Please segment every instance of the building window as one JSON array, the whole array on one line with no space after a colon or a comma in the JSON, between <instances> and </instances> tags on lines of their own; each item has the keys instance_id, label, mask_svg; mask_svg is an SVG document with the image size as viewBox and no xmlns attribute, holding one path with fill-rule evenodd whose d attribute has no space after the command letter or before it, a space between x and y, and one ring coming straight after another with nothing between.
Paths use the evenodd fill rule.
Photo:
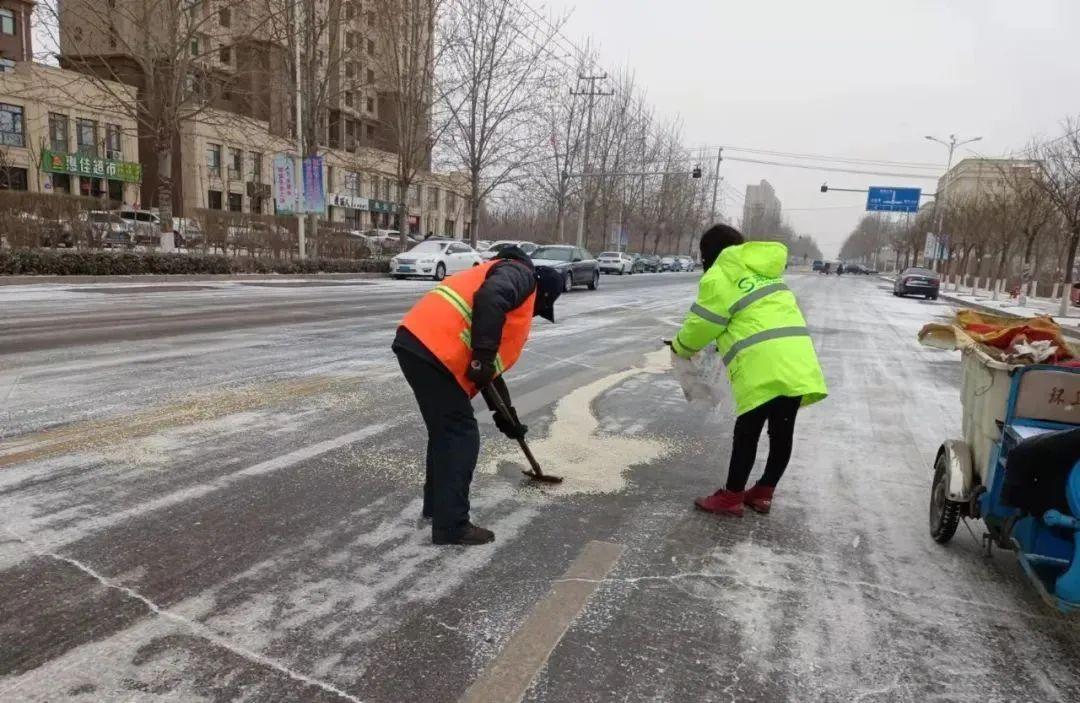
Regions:
<instances>
[{"instance_id":1,"label":"building window","mask_svg":"<svg viewBox=\"0 0 1080 703\"><path fill-rule=\"evenodd\" d=\"M375 137L375 130L374 126L369 124L370 125L366 125L366 138L369 140L373 140Z\"/></svg>"},{"instance_id":2,"label":"building window","mask_svg":"<svg viewBox=\"0 0 1080 703\"><path fill-rule=\"evenodd\" d=\"M200 50L200 42L198 37L191 38L190 47L190 54L193 58L199 56Z\"/></svg>"},{"instance_id":3,"label":"building window","mask_svg":"<svg viewBox=\"0 0 1080 703\"><path fill-rule=\"evenodd\" d=\"M0 190L28 191L28 172L26 168L6 167L8 168L0 167Z\"/></svg>"},{"instance_id":4,"label":"building window","mask_svg":"<svg viewBox=\"0 0 1080 703\"><path fill-rule=\"evenodd\" d=\"M15 21L14 12L10 9L2 8L0 11L0 34L12 36L15 34Z\"/></svg>"},{"instance_id":5,"label":"building window","mask_svg":"<svg viewBox=\"0 0 1080 703\"><path fill-rule=\"evenodd\" d=\"M239 181L243 180L243 152L238 149L230 149L229 179Z\"/></svg>"},{"instance_id":6,"label":"building window","mask_svg":"<svg viewBox=\"0 0 1080 703\"><path fill-rule=\"evenodd\" d=\"M212 144L208 144L206 148L206 161L208 169L211 175L220 176L222 149L221 145ZM219 204L217 209L221 209ZM220 200L220 192L218 195Z\"/></svg>"},{"instance_id":7,"label":"building window","mask_svg":"<svg viewBox=\"0 0 1080 703\"><path fill-rule=\"evenodd\" d=\"M428 209L437 210L439 205L439 188L432 186L427 187L428 197Z\"/></svg>"},{"instance_id":8,"label":"building window","mask_svg":"<svg viewBox=\"0 0 1080 703\"><path fill-rule=\"evenodd\" d=\"M231 64L231 47L224 45L219 49L219 59L221 63L226 64Z\"/></svg>"},{"instance_id":9,"label":"building window","mask_svg":"<svg viewBox=\"0 0 1080 703\"><path fill-rule=\"evenodd\" d=\"M345 67L345 72L346 78L351 79L355 77L356 73L356 66L355 62L346 62Z\"/></svg>"},{"instance_id":10,"label":"building window","mask_svg":"<svg viewBox=\"0 0 1080 703\"><path fill-rule=\"evenodd\" d=\"M457 204L457 194L452 191L446 191L445 200L446 204L446 208L448 212L452 212L456 210Z\"/></svg>"},{"instance_id":11,"label":"building window","mask_svg":"<svg viewBox=\"0 0 1080 703\"><path fill-rule=\"evenodd\" d=\"M218 14L219 24L221 27L226 28L230 27L231 21L230 8L221 8Z\"/></svg>"},{"instance_id":12,"label":"building window","mask_svg":"<svg viewBox=\"0 0 1080 703\"><path fill-rule=\"evenodd\" d=\"M352 32L347 32L345 36L346 49L352 50L356 48L357 42L357 35Z\"/></svg>"},{"instance_id":13,"label":"building window","mask_svg":"<svg viewBox=\"0 0 1080 703\"><path fill-rule=\"evenodd\" d=\"M252 181L258 183L262 181L262 163L263 157L262 153L252 152L250 153L251 167L251 177Z\"/></svg>"},{"instance_id":14,"label":"building window","mask_svg":"<svg viewBox=\"0 0 1080 703\"><path fill-rule=\"evenodd\" d=\"M228 209L232 212L243 212L243 196L239 193L229 193L228 198Z\"/></svg>"},{"instance_id":15,"label":"building window","mask_svg":"<svg viewBox=\"0 0 1080 703\"><path fill-rule=\"evenodd\" d=\"M14 72L15 68L15 63L13 60L5 58L0 58L0 74Z\"/></svg>"},{"instance_id":16,"label":"building window","mask_svg":"<svg viewBox=\"0 0 1080 703\"><path fill-rule=\"evenodd\" d=\"M345 171L343 183L343 192L350 195L357 196L361 196L361 187L360 174L352 171Z\"/></svg>"},{"instance_id":17,"label":"building window","mask_svg":"<svg viewBox=\"0 0 1080 703\"><path fill-rule=\"evenodd\" d=\"M97 142L98 144L97 126L97 122L93 120L81 119L76 119L76 126L77 150L80 155L97 157L98 153Z\"/></svg>"},{"instance_id":18,"label":"building window","mask_svg":"<svg viewBox=\"0 0 1080 703\"><path fill-rule=\"evenodd\" d=\"M24 120L23 107L4 103L0 103L0 145L6 146L25 147Z\"/></svg>"},{"instance_id":19,"label":"building window","mask_svg":"<svg viewBox=\"0 0 1080 703\"><path fill-rule=\"evenodd\" d=\"M375 81L375 75L373 69L367 69L367 82L369 85L373 85Z\"/></svg>"},{"instance_id":20,"label":"building window","mask_svg":"<svg viewBox=\"0 0 1080 703\"><path fill-rule=\"evenodd\" d=\"M208 190L208 209L217 210L222 210L222 192L215 190Z\"/></svg>"},{"instance_id":21,"label":"building window","mask_svg":"<svg viewBox=\"0 0 1080 703\"><path fill-rule=\"evenodd\" d=\"M345 91L344 102L346 107L353 107L354 103L354 96L352 91Z\"/></svg>"},{"instance_id":22,"label":"building window","mask_svg":"<svg viewBox=\"0 0 1080 703\"><path fill-rule=\"evenodd\" d=\"M121 130L120 126L115 124L106 124L106 151L105 158L118 161L122 159L122 153Z\"/></svg>"},{"instance_id":23,"label":"building window","mask_svg":"<svg viewBox=\"0 0 1080 703\"><path fill-rule=\"evenodd\" d=\"M375 113L375 101L373 97L368 97L366 101L366 105L368 113Z\"/></svg>"},{"instance_id":24,"label":"building window","mask_svg":"<svg viewBox=\"0 0 1080 703\"><path fill-rule=\"evenodd\" d=\"M353 2L348 2L345 6L345 13L347 21L351 21L355 18L356 12L355 6Z\"/></svg>"},{"instance_id":25,"label":"building window","mask_svg":"<svg viewBox=\"0 0 1080 703\"><path fill-rule=\"evenodd\" d=\"M68 126L68 116L57 113L49 113L49 122L50 147L53 152L64 153L68 153L69 149Z\"/></svg>"},{"instance_id":26,"label":"building window","mask_svg":"<svg viewBox=\"0 0 1080 703\"><path fill-rule=\"evenodd\" d=\"M374 40L367 40L367 56L374 56L375 52L375 44Z\"/></svg>"}]
</instances>

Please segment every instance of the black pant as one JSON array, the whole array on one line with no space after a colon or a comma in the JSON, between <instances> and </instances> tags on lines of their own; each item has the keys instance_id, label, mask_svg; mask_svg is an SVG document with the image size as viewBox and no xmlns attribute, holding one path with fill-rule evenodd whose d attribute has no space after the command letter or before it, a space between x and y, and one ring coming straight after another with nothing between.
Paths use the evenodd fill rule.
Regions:
<instances>
[{"instance_id":1,"label":"black pant","mask_svg":"<svg viewBox=\"0 0 1080 703\"><path fill-rule=\"evenodd\" d=\"M760 434L767 420L769 439L769 453L764 473L758 483L764 486L775 487L784 473L791 456L796 415L801 403L801 398L780 396L738 417L735 423L732 452L726 486L728 490L737 492L745 489L755 461Z\"/></svg>"},{"instance_id":2,"label":"black pant","mask_svg":"<svg viewBox=\"0 0 1080 703\"><path fill-rule=\"evenodd\" d=\"M428 434L423 512L433 517L433 532L453 534L461 530L469 521L469 490L479 452L480 436L470 398L446 369L405 350L395 350L401 369L417 400Z\"/></svg>"}]
</instances>

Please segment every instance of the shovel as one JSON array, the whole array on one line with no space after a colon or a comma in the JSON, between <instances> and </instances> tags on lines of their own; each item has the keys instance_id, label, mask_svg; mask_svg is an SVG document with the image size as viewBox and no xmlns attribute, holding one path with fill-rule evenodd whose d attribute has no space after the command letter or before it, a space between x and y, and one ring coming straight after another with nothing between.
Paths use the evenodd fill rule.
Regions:
<instances>
[{"instance_id":1,"label":"shovel","mask_svg":"<svg viewBox=\"0 0 1080 703\"><path fill-rule=\"evenodd\" d=\"M539 482L557 484L563 481L562 477L544 473L541 467L531 451L522 435L516 439L531 466L531 470L525 470L521 472L531 479ZM483 395L504 418L512 421L513 417L500 393L489 385L483 389Z\"/></svg>"}]
</instances>

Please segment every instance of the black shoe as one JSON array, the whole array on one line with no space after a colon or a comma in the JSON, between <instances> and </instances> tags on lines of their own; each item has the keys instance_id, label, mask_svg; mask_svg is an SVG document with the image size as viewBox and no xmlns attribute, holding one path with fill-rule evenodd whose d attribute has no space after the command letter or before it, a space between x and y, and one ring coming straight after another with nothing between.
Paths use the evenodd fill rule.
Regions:
<instances>
[{"instance_id":1,"label":"black shoe","mask_svg":"<svg viewBox=\"0 0 1080 703\"><path fill-rule=\"evenodd\" d=\"M460 530L452 533L433 529L432 536L432 543L438 545L459 545L470 546L486 544L494 541L495 537L493 532L487 529L476 526L470 523Z\"/></svg>"}]
</instances>

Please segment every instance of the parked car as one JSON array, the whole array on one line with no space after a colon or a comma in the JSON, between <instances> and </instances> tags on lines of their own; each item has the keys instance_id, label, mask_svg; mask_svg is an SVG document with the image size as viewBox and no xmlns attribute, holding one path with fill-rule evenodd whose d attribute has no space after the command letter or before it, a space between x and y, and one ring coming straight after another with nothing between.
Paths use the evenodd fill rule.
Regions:
<instances>
[{"instance_id":1,"label":"parked car","mask_svg":"<svg viewBox=\"0 0 1080 703\"><path fill-rule=\"evenodd\" d=\"M661 258L656 255L650 255L643 257L643 267L646 272L655 273L660 272Z\"/></svg>"},{"instance_id":2,"label":"parked car","mask_svg":"<svg viewBox=\"0 0 1080 703\"><path fill-rule=\"evenodd\" d=\"M629 254L618 252L602 252L598 258L598 262L601 273L625 275L634 273L634 258Z\"/></svg>"},{"instance_id":3,"label":"parked car","mask_svg":"<svg viewBox=\"0 0 1080 703\"><path fill-rule=\"evenodd\" d=\"M551 267L564 276L564 291L570 291L574 285L587 285L590 290L596 290L600 279L600 271L598 262L587 250L568 245L539 246L531 255L535 265Z\"/></svg>"},{"instance_id":4,"label":"parked car","mask_svg":"<svg viewBox=\"0 0 1080 703\"><path fill-rule=\"evenodd\" d=\"M632 268L632 273L643 273L647 271L647 262L645 256L638 254L632 254L630 255L633 259Z\"/></svg>"},{"instance_id":5,"label":"parked car","mask_svg":"<svg viewBox=\"0 0 1080 703\"><path fill-rule=\"evenodd\" d=\"M688 256L676 256L676 267L674 270L685 272L694 272L696 264L694 260Z\"/></svg>"},{"instance_id":6,"label":"parked car","mask_svg":"<svg viewBox=\"0 0 1080 703\"><path fill-rule=\"evenodd\" d=\"M659 272L668 272L677 270L677 261L675 256L665 256L660 258Z\"/></svg>"},{"instance_id":7,"label":"parked car","mask_svg":"<svg viewBox=\"0 0 1080 703\"><path fill-rule=\"evenodd\" d=\"M401 246L400 232L396 230L380 229L372 229L364 232L363 236L374 251L379 252L395 252L400 250ZM420 243L422 239L410 234L405 236L410 246Z\"/></svg>"},{"instance_id":8,"label":"parked car","mask_svg":"<svg viewBox=\"0 0 1080 703\"><path fill-rule=\"evenodd\" d=\"M914 267L906 269L896 279L894 283L894 295L900 297L908 295L921 295L930 300L936 300L939 294L940 284L940 278L937 273L927 269Z\"/></svg>"},{"instance_id":9,"label":"parked car","mask_svg":"<svg viewBox=\"0 0 1080 703\"><path fill-rule=\"evenodd\" d=\"M202 245L205 241L205 236L198 221L190 218L178 217L173 217L174 245L183 248L188 248Z\"/></svg>"},{"instance_id":10,"label":"parked car","mask_svg":"<svg viewBox=\"0 0 1080 703\"><path fill-rule=\"evenodd\" d=\"M160 242L161 227L159 215L149 210L122 209L118 212L119 218L130 225L129 230L134 236L136 244L148 246L157 246Z\"/></svg>"},{"instance_id":11,"label":"parked car","mask_svg":"<svg viewBox=\"0 0 1080 703\"><path fill-rule=\"evenodd\" d=\"M90 211L89 216L89 221L92 233L103 247L111 248L115 247L132 248L136 245L135 238L131 230L132 226L130 222L120 218L118 213L106 211Z\"/></svg>"},{"instance_id":12,"label":"parked car","mask_svg":"<svg viewBox=\"0 0 1080 703\"><path fill-rule=\"evenodd\" d=\"M812 264L812 272L819 272L823 270L825 263L823 260L814 260Z\"/></svg>"},{"instance_id":13,"label":"parked car","mask_svg":"<svg viewBox=\"0 0 1080 703\"><path fill-rule=\"evenodd\" d=\"M390 258L390 272L393 278L400 279L412 276L430 277L436 280L442 280L447 276L480 264L482 260L479 253L463 242L454 240L438 239L431 239L421 242L406 252Z\"/></svg>"},{"instance_id":14,"label":"parked car","mask_svg":"<svg viewBox=\"0 0 1080 703\"><path fill-rule=\"evenodd\" d=\"M531 255L537 249L537 245L529 241L509 240L501 240L490 244L488 247L480 250L480 256L485 260L490 260L500 251L505 248L512 246L516 246L520 248L527 254Z\"/></svg>"}]
</instances>

